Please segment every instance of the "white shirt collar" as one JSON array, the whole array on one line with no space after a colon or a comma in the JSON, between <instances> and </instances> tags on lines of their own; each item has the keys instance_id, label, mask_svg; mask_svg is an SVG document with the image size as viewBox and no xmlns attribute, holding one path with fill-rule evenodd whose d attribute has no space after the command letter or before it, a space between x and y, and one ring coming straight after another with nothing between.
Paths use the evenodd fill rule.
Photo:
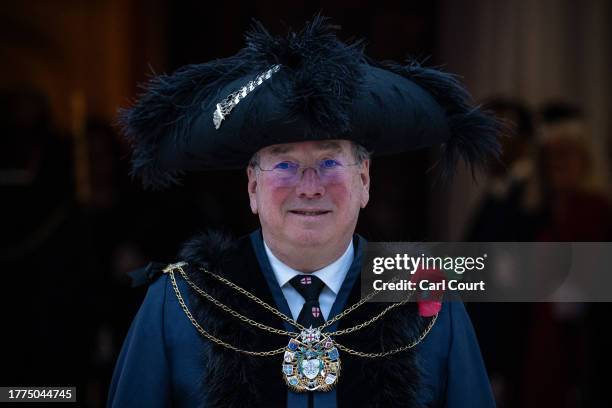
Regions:
<instances>
[{"instance_id":1,"label":"white shirt collar","mask_svg":"<svg viewBox=\"0 0 612 408\"><path fill-rule=\"evenodd\" d=\"M335 261L323 268L312 273L324 282L327 287L337 295L340 289L348 271L353 261L354 253L353 240L351 240L344 254ZM303 273L291 268L278 259L272 252L264 240L264 247L274 274L280 286L282 287L287 284L295 276Z\"/></svg>"}]
</instances>

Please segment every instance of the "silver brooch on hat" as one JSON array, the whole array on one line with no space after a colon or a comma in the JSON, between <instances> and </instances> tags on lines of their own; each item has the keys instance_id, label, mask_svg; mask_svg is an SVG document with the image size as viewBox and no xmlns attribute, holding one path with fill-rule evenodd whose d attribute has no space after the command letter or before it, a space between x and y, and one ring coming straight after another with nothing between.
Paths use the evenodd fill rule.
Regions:
<instances>
[{"instance_id":1,"label":"silver brooch on hat","mask_svg":"<svg viewBox=\"0 0 612 408\"><path fill-rule=\"evenodd\" d=\"M243 87L227 96L224 100L216 104L216 108L213 114L213 121L215 129L219 129L223 121L230 113L235 106L258 86L262 84L265 80L269 79L272 75L280 70L280 65L276 64L250 81Z\"/></svg>"}]
</instances>

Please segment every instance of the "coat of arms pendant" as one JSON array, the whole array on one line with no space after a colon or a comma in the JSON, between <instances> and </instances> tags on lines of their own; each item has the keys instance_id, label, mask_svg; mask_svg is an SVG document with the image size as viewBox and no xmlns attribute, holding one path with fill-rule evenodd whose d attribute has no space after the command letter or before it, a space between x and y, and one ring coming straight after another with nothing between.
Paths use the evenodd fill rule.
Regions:
<instances>
[{"instance_id":1,"label":"coat of arms pendant","mask_svg":"<svg viewBox=\"0 0 612 408\"><path fill-rule=\"evenodd\" d=\"M302 331L297 337L291 338L285 350L282 368L283 377L290 389L297 392L312 391L330 391L338 380L340 372L340 364L339 353L330 337L323 335L319 329L311 327Z\"/></svg>"}]
</instances>

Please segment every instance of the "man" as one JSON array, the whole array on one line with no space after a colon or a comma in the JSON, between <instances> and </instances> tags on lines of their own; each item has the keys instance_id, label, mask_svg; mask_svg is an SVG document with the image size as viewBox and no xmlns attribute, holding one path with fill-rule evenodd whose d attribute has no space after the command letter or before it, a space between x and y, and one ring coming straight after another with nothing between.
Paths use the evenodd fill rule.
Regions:
<instances>
[{"instance_id":1,"label":"man","mask_svg":"<svg viewBox=\"0 0 612 408\"><path fill-rule=\"evenodd\" d=\"M251 209L260 219L264 241L274 255L290 268L304 272L315 272L339 259L352 241L360 209L365 207L369 198L369 160L354 154L360 149L347 140L331 140L283 144L267 147L258 152L256 160L252 160L248 168L248 187Z\"/></svg>"},{"instance_id":2,"label":"man","mask_svg":"<svg viewBox=\"0 0 612 408\"><path fill-rule=\"evenodd\" d=\"M150 282L147 295L128 333L115 370L108 406L301 407L384 406L493 406L490 388L472 327L461 302L445 302L440 310L424 313L413 303L387 310L389 304L362 301L359 280L365 240L354 233L360 209L368 205L370 153L391 153L443 142L445 163L452 167L459 155L474 165L496 149L496 121L468 105L465 92L450 76L415 65L407 67L379 65L367 60L360 49L339 42L324 19L318 17L301 32L274 39L261 27L247 35L248 46L234 57L186 68L154 81L139 102L123 116L127 135L134 144L134 172L149 186L165 186L175 181L181 171L246 166L251 210L260 217L261 229L233 242L215 234L203 234L186 243L179 256L180 263L167 266L151 264L135 278Z\"/></svg>"}]
</instances>

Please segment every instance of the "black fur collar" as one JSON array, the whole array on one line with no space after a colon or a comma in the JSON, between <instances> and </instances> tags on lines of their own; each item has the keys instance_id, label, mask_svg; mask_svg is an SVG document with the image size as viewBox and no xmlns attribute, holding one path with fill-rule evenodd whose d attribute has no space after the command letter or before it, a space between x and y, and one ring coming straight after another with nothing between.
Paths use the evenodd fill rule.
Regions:
<instances>
[{"instance_id":1,"label":"black fur collar","mask_svg":"<svg viewBox=\"0 0 612 408\"><path fill-rule=\"evenodd\" d=\"M200 271L200 266L221 275L251 292L272 306L276 304L261 271L253 248L248 236L234 241L222 234L207 231L186 243L180 253L180 259L190 263L187 272L195 283L228 306L254 320L273 327L284 329L282 320L233 290ZM217 345L204 348L201 356L204 368L201 384L203 407L286 407L287 388L283 381L281 372L282 356L262 357L251 357ZM379 407L418 407L416 397L420 377L414 349L388 357L372 359L360 358L341 352L342 371L337 389L338 407L358 406ZM196 318L205 329L228 343L247 350L264 351L284 347L289 339L244 324L204 299L190 289L188 298ZM418 315L416 305L410 304L395 308L376 323L357 332L336 338L342 345L361 351L376 352L401 346L418 336L425 323ZM386 307L388 303L367 303L339 321L339 329L352 326L370 318ZM360 283L358 278L349 296L348 306L360 300Z\"/></svg>"}]
</instances>

